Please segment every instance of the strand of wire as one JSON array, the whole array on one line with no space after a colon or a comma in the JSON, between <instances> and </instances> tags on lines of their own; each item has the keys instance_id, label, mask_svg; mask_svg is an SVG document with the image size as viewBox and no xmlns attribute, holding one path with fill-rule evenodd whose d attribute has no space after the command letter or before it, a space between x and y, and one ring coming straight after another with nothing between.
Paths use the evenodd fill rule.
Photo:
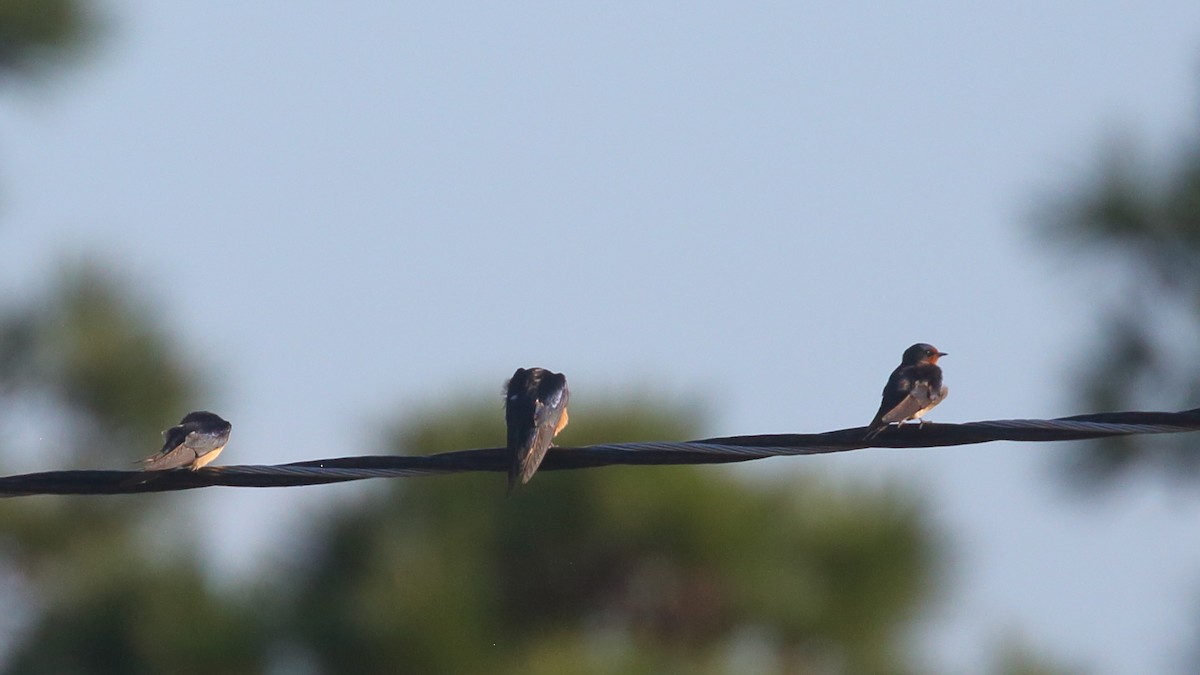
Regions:
<instances>
[{"instance_id":1,"label":"strand of wire","mask_svg":"<svg viewBox=\"0 0 1200 675\"><path fill-rule=\"evenodd\" d=\"M1178 412L1126 412L1085 415L1047 420L1027 419L985 421L959 424L912 424L889 428L870 440L864 440L865 429L860 427L814 434L780 434L737 436L678 442L657 441L551 448L542 465L541 472L615 465L664 465L733 463L774 457L834 453L870 448L914 448L965 445L998 441L1053 442L1127 435L1176 433L1200 430L1200 408ZM507 471L510 458L504 447L445 452L431 455L341 457L276 465L239 465L156 472L91 470L55 471L0 477L0 496L67 494L118 494L173 491L216 486L245 487L287 487L325 484L370 479L486 471Z\"/></svg>"}]
</instances>

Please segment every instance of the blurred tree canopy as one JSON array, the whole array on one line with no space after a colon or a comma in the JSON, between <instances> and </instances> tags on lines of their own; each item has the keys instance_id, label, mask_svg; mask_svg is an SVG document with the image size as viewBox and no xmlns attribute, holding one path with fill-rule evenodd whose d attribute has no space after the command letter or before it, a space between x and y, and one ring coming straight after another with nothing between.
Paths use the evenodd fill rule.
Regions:
<instances>
[{"instance_id":1,"label":"blurred tree canopy","mask_svg":"<svg viewBox=\"0 0 1200 675\"><path fill-rule=\"evenodd\" d=\"M736 661L741 648L766 672L918 673L909 641L911 624L929 597L935 572L936 540L912 499L894 492L824 486L811 475L766 488L747 485L720 469L611 469L542 474L507 500L498 475L398 482L385 495L331 516L317 539L313 557L296 566L292 637L321 672L506 673L741 673ZM686 413L643 402L580 409L570 443L697 436L700 428ZM395 449L420 448L422 452L485 446L504 436L497 404L426 413L403 425L395 436Z\"/></svg>"},{"instance_id":2,"label":"blurred tree canopy","mask_svg":"<svg viewBox=\"0 0 1200 675\"><path fill-rule=\"evenodd\" d=\"M29 75L76 52L94 32L97 22L91 11L95 4L78 0L3 0L0 4L0 75Z\"/></svg>"},{"instance_id":3,"label":"blurred tree canopy","mask_svg":"<svg viewBox=\"0 0 1200 675\"><path fill-rule=\"evenodd\" d=\"M1102 148L1095 172L1061 196L1049 199L1039 215L1044 233L1061 247L1094 263L1102 280L1094 287L1112 291L1103 301L1103 316L1089 349L1080 350L1078 396L1089 410L1119 410L1142 409L1179 410L1200 407L1200 135L1193 130L1163 157L1151 159L1127 138L1110 141ZM1093 441L1076 449L1062 472L1071 481L1088 486L1106 486L1139 470L1148 470L1174 484L1196 486L1200 480L1200 459L1193 434L1131 436ZM1191 657L1192 669L1200 668L1200 642L1197 638Z\"/></svg>"},{"instance_id":4,"label":"blurred tree canopy","mask_svg":"<svg viewBox=\"0 0 1200 675\"><path fill-rule=\"evenodd\" d=\"M1187 409L1200 404L1200 139L1194 136L1177 145L1172 156L1158 163L1145 161L1130 141L1113 141L1103 149L1096 173L1061 197L1053 198L1041 215L1044 231L1062 247L1096 262L1105 280L1095 286L1116 291L1103 300L1103 316L1090 349L1081 350L1079 395L1086 410ZM1101 483L1139 466L1156 467L1173 479L1195 480L1200 474L1200 456L1190 435L1130 436L1091 442L1076 452L1067 474L1092 484Z\"/></svg>"},{"instance_id":5,"label":"blurred tree canopy","mask_svg":"<svg viewBox=\"0 0 1200 675\"><path fill-rule=\"evenodd\" d=\"M0 635L0 670L11 673L262 672L266 645L249 602L223 598L208 587L189 538L177 543L165 558L153 555L145 526L166 500L152 499L34 498L8 501L0 512L0 575L10 631ZM70 270L43 298L0 314L0 406L34 415L40 424L60 431L64 451L44 458L51 463L130 468L133 461L157 449L158 431L177 420L199 394L195 375L150 316L136 307L127 290L95 266ZM16 449L0 445L4 459Z\"/></svg>"}]
</instances>

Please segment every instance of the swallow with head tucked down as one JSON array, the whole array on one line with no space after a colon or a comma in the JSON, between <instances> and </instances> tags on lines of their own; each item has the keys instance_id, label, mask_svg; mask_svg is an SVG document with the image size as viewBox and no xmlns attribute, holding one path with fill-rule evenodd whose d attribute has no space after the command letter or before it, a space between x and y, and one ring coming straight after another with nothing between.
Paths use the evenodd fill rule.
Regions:
<instances>
[{"instance_id":1,"label":"swallow with head tucked down","mask_svg":"<svg viewBox=\"0 0 1200 675\"><path fill-rule=\"evenodd\" d=\"M893 422L901 424L910 419L918 419L942 401L948 394L948 388L943 385L941 368L937 365L938 358L946 355L927 343L917 343L904 351L901 364L892 372L882 393L882 400L879 410L867 428L865 438L872 438Z\"/></svg>"},{"instance_id":2,"label":"swallow with head tucked down","mask_svg":"<svg viewBox=\"0 0 1200 675\"><path fill-rule=\"evenodd\" d=\"M145 471L158 471L179 468L188 468L194 471L203 467L216 459L228 441L231 431L231 424L214 413L202 411L188 413L178 425L163 431L164 443L161 451L141 461L146 462Z\"/></svg>"},{"instance_id":3,"label":"swallow with head tucked down","mask_svg":"<svg viewBox=\"0 0 1200 675\"><path fill-rule=\"evenodd\" d=\"M505 413L507 428L507 448L512 455L508 476L508 492L512 492L518 482L525 484L531 479L541 463L555 436L567 425L569 392L564 375L539 368L518 368L506 385Z\"/></svg>"}]
</instances>

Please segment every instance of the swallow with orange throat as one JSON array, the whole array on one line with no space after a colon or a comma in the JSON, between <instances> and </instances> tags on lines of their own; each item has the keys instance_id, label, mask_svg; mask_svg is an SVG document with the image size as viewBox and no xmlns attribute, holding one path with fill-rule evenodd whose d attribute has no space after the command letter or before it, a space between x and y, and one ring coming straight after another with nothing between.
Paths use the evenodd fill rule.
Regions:
<instances>
[{"instance_id":1,"label":"swallow with orange throat","mask_svg":"<svg viewBox=\"0 0 1200 675\"><path fill-rule=\"evenodd\" d=\"M901 364L892 372L882 393L882 401L877 413L867 428L865 438L872 438L892 423L902 424L911 419L921 420L922 416L941 402L948 394L948 389L943 384L942 370L937 364L938 358L947 355L926 342L911 345L903 354Z\"/></svg>"},{"instance_id":2,"label":"swallow with orange throat","mask_svg":"<svg viewBox=\"0 0 1200 675\"><path fill-rule=\"evenodd\" d=\"M507 427L507 448L512 455L508 475L508 490L510 494L518 483L525 484L533 477L555 437L568 424L569 389L564 375L540 368L518 368L506 384L505 414Z\"/></svg>"},{"instance_id":3,"label":"swallow with orange throat","mask_svg":"<svg viewBox=\"0 0 1200 675\"><path fill-rule=\"evenodd\" d=\"M143 460L146 471L159 471L180 468L187 468L194 471L207 465L217 458L227 443L231 432L231 424L216 414L206 411L190 412L183 417L180 423L162 432L164 440L163 448L157 453Z\"/></svg>"}]
</instances>

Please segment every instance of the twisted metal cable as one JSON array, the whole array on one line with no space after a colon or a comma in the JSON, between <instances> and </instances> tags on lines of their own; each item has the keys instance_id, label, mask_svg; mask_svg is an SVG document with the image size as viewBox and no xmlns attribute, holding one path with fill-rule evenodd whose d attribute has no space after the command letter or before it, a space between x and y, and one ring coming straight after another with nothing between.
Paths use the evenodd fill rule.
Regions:
<instances>
[{"instance_id":1,"label":"twisted metal cable","mask_svg":"<svg viewBox=\"0 0 1200 675\"><path fill-rule=\"evenodd\" d=\"M551 448L539 470L544 471L576 469L613 465L665 465L731 463L781 456L824 454L870 448L916 448L974 444L998 441L1051 442L1129 435L1175 433L1200 430L1200 408L1177 412L1124 412L1083 415L1047 420L1024 419L985 421L960 424L911 424L890 428L866 442L864 426L814 434L782 434L737 436L678 442L639 442ZM245 487L284 487L325 484L369 479L483 471L508 471L509 456L505 448L486 448L417 456L361 456L306 461L277 465L237 465L154 472L89 470L55 471L0 477L0 496L67 494L119 494L173 491L216 486Z\"/></svg>"}]
</instances>

